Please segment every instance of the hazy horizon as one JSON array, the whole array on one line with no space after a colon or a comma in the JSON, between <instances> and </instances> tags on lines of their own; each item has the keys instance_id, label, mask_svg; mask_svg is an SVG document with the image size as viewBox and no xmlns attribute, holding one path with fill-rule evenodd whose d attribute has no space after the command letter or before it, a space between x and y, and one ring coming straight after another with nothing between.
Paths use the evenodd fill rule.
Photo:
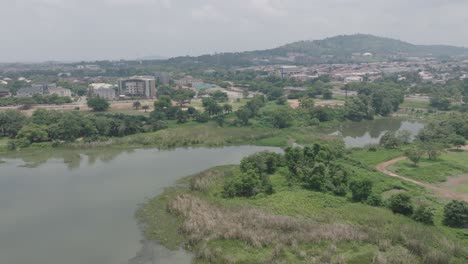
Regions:
<instances>
[{"instance_id":1,"label":"hazy horizon","mask_svg":"<svg viewBox=\"0 0 468 264\"><path fill-rule=\"evenodd\" d=\"M409 2L400 0L390 2L381 0L333 0L327 1L287 0L242 0L236 1L216 0L13 0L4 0L5 11L0 18L2 39L0 53L0 62L82 61L132 59L155 55L169 57L267 49L302 40L313 40L336 36L360 33L392 38L416 44L441 44L468 47L468 35L460 33L457 29L468 23L468 16L464 15L468 7L468 1L455 0L447 1L430 0L426 1L418 0Z\"/></svg>"}]
</instances>

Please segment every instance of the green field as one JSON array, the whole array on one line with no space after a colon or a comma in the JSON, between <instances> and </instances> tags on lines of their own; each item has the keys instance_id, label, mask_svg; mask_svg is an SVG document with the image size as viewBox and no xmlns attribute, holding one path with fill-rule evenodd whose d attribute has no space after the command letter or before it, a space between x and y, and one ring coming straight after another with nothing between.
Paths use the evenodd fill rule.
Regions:
<instances>
[{"instance_id":1,"label":"green field","mask_svg":"<svg viewBox=\"0 0 468 264\"><path fill-rule=\"evenodd\" d=\"M436 161L432 161L426 158L423 158L416 168L413 163L407 160L395 164L391 169L395 172L401 175L429 183L438 183L445 182L450 177L456 177L468 173L468 151L450 151L442 154Z\"/></svg>"},{"instance_id":2,"label":"green field","mask_svg":"<svg viewBox=\"0 0 468 264\"><path fill-rule=\"evenodd\" d=\"M384 207L373 207L363 204L350 202L350 197L339 197L324 193L309 191L297 185L289 186L286 180L287 169L281 169L270 177L275 192L271 195L259 195L253 198L223 198L221 194L225 180L239 173L238 166L226 166L214 168L185 179L175 187L168 189L161 195L148 201L137 213L137 217L144 225L144 232L149 239L160 241L164 245L173 249L183 245L189 250L196 253L195 263L379 263L466 263L468 259L467 242L456 237L468 236L468 231L449 229L441 225L441 219L443 202L436 199L420 187L381 174L362 163L374 164L381 161L366 156L375 156L375 153L360 151L351 155L352 159L341 162L353 172L353 177L371 179L374 183L374 193L385 193L395 190L411 193L416 203L429 203L436 211L435 226L427 226L416 222L407 217L396 215ZM398 152L379 150L386 157L394 157ZM314 233L316 237L302 236L301 233ZM360 164L355 164L357 158L364 158Z\"/></svg>"},{"instance_id":3,"label":"green field","mask_svg":"<svg viewBox=\"0 0 468 264\"><path fill-rule=\"evenodd\" d=\"M429 109L430 107L430 105L428 101L415 100L409 99L405 99L405 101L400 106L400 108L406 108L423 109Z\"/></svg>"}]
</instances>

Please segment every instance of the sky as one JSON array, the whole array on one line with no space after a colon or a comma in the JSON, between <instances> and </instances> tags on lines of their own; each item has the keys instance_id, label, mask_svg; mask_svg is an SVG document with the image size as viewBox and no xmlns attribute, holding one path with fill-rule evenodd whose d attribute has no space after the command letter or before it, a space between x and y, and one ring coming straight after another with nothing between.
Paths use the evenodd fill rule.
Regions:
<instances>
[{"instance_id":1,"label":"sky","mask_svg":"<svg viewBox=\"0 0 468 264\"><path fill-rule=\"evenodd\" d=\"M166 57L263 49L272 48L295 41L320 39L337 35L363 33L399 39L417 44L446 44L468 47L468 37L466 25L468 25L468 1L464 0L0 0L0 62L77 61L132 59L155 55Z\"/></svg>"}]
</instances>

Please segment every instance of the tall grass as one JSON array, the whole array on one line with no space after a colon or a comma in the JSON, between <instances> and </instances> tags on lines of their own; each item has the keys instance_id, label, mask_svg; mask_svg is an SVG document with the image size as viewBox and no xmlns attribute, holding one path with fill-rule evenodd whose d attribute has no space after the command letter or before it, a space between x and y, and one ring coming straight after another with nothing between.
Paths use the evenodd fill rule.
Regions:
<instances>
[{"instance_id":1,"label":"tall grass","mask_svg":"<svg viewBox=\"0 0 468 264\"><path fill-rule=\"evenodd\" d=\"M235 209L229 209L216 207L201 199L192 195L185 194L178 196L169 203L168 208L169 212L182 217L184 219L181 229L189 238L194 243L204 240L221 239L230 239L246 241L251 245L255 247L260 247L275 244L280 244L291 245L298 243L319 242L323 240L338 241L361 241L367 239L367 234L352 225L339 223L321 224L311 222L291 217L275 215L266 213L258 209L247 208L243 207Z\"/></svg>"}]
</instances>

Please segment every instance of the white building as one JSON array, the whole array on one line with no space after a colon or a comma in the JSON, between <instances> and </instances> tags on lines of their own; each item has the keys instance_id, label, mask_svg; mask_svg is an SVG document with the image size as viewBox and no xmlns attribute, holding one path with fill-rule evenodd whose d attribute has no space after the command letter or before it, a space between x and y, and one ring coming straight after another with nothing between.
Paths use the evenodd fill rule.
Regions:
<instances>
[{"instance_id":1,"label":"white building","mask_svg":"<svg viewBox=\"0 0 468 264\"><path fill-rule=\"evenodd\" d=\"M363 77L359 76L351 76L344 78L344 82L346 83L359 82L363 82Z\"/></svg>"},{"instance_id":2,"label":"white building","mask_svg":"<svg viewBox=\"0 0 468 264\"><path fill-rule=\"evenodd\" d=\"M284 66L280 66L278 69L279 74L284 78L284 77L293 75L297 75L301 74L301 71L299 67L295 66L290 66L286 65Z\"/></svg>"},{"instance_id":3,"label":"white building","mask_svg":"<svg viewBox=\"0 0 468 264\"><path fill-rule=\"evenodd\" d=\"M59 96L64 97L66 96L71 97L71 93L72 94L70 89L66 89L61 87L55 87L53 88L49 88L48 91L50 95L51 95L55 94Z\"/></svg>"},{"instance_id":4,"label":"white building","mask_svg":"<svg viewBox=\"0 0 468 264\"><path fill-rule=\"evenodd\" d=\"M105 83L93 83L89 85L89 92L90 96L95 96L108 100L115 100L116 98L116 92L113 85Z\"/></svg>"}]
</instances>

